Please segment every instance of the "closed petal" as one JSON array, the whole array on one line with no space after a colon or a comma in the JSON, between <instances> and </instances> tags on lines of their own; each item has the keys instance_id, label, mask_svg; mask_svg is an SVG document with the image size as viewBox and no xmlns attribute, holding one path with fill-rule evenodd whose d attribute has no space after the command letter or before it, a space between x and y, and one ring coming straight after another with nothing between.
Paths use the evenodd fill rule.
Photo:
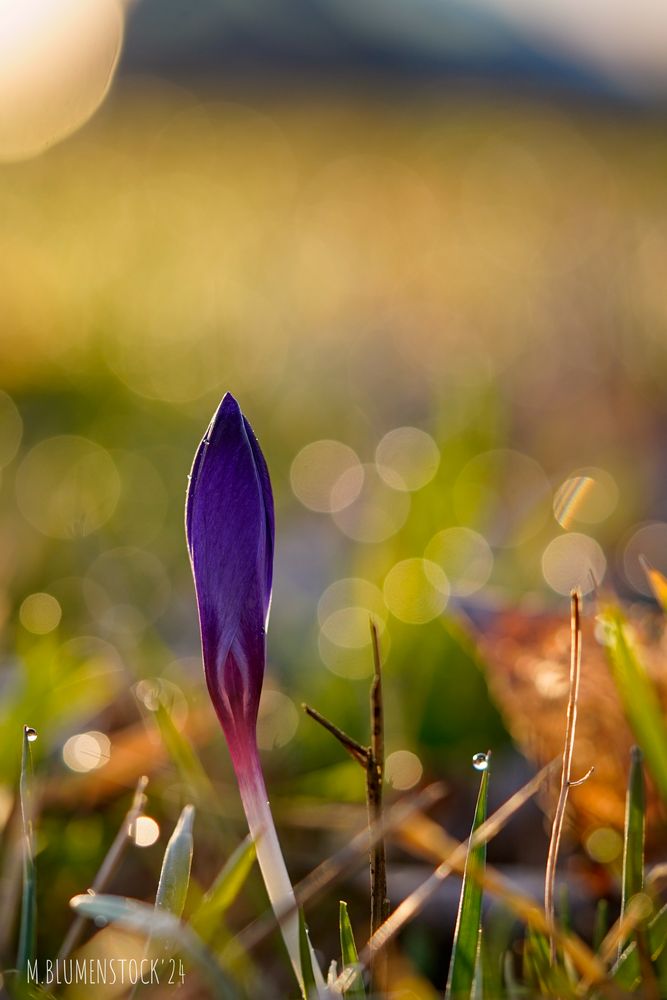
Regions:
<instances>
[{"instance_id":1,"label":"closed petal","mask_svg":"<svg viewBox=\"0 0 667 1000\"><path fill-rule=\"evenodd\" d=\"M235 399L228 393L223 399L197 451L191 473L186 506L186 531L197 596L205 671L211 697L222 721L229 718L230 712L240 714L249 725L256 717L265 661L265 624L270 600L273 557L274 517L270 482L265 462L258 444Z\"/></svg>"}]
</instances>

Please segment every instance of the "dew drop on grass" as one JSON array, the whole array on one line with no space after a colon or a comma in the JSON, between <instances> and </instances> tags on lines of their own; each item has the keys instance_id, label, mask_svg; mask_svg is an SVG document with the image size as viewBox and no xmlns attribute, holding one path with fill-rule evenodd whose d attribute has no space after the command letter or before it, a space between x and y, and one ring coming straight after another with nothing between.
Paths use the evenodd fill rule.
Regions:
<instances>
[{"instance_id":1,"label":"dew drop on grass","mask_svg":"<svg viewBox=\"0 0 667 1000\"><path fill-rule=\"evenodd\" d=\"M472 763L475 770L480 771L485 771L488 767L488 754L481 752L473 755L472 759Z\"/></svg>"},{"instance_id":2,"label":"dew drop on grass","mask_svg":"<svg viewBox=\"0 0 667 1000\"><path fill-rule=\"evenodd\" d=\"M32 727L26 726L25 729L25 735L28 741L29 742L34 743L38 738L38 734L36 730Z\"/></svg>"}]
</instances>

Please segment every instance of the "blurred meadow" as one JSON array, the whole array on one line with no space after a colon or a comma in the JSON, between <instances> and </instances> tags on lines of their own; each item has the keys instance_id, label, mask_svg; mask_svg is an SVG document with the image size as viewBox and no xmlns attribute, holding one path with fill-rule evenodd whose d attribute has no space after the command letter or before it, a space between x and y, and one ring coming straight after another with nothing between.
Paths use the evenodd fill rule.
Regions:
<instances>
[{"instance_id":1,"label":"blurred meadow","mask_svg":"<svg viewBox=\"0 0 667 1000\"><path fill-rule=\"evenodd\" d=\"M590 941L597 897L608 897L614 918L619 909L626 779L637 728L627 722L594 623L597 599L624 601L662 708L667 710L663 631L640 556L667 572L667 298L667 139L661 110L524 88L383 82L327 84L168 80L126 72L90 124L39 157L0 165L0 829L0 956L4 969L14 968L22 860L17 794L23 725L34 726L38 955L55 958L72 919L68 900L90 887L144 773L149 777L146 807L108 891L152 901L167 840L185 803L196 804L195 845L188 913L247 831L226 748L206 693L183 524L183 499L193 452L224 390L232 391L251 420L269 464L277 503L276 573L258 737L277 825L295 881L346 844L365 824L364 774L300 708L307 701L364 744L368 739L368 691L373 668L368 616L378 622L384 665L387 802L433 781L445 781L446 795L433 814L460 840L470 831L478 780L472 754L492 748L491 809L562 749L567 695L570 590L582 589L585 620L577 775L594 763L597 772L572 797L558 879L569 885L573 926ZM460 884L450 879L389 952L393 995L430 1000L444 989ZM531 803L489 847L489 859L539 900L549 836L543 811ZM368 938L368 878L362 861L307 910L313 939L329 958L337 952L338 898L346 899L359 946ZM296 994L275 934L249 954L242 976L251 996ZM216 951L267 908L255 870L208 941ZM389 841L389 895L395 904L429 874L430 864ZM114 928L94 929L94 954L142 954L144 944ZM646 850L655 862L664 858L663 812L650 778ZM194 972L179 995L208 996ZM57 996L91 996L83 986L67 986Z\"/></svg>"}]
</instances>

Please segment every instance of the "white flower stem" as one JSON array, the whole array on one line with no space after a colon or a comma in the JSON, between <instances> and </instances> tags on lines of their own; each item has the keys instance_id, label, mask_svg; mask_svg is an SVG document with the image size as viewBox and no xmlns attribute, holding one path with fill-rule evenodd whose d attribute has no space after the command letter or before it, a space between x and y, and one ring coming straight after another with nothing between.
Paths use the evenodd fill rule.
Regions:
<instances>
[{"instance_id":1,"label":"white flower stem","mask_svg":"<svg viewBox=\"0 0 667 1000\"><path fill-rule=\"evenodd\" d=\"M294 893L280 846L268 799L264 779L255 747L240 761L237 756L235 764L241 797L250 832L255 844L256 854L271 906L279 923L283 939L300 988L305 997L304 979L301 968L298 912ZM311 961L319 997L327 996L325 983L318 962L310 945Z\"/></svg>"}]
</instances>

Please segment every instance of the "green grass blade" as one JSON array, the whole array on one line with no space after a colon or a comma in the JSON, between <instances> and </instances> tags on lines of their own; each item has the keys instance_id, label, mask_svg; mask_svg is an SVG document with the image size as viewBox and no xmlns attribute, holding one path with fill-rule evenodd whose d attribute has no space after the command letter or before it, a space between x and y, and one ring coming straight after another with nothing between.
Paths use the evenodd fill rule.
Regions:
<instances>
[{"instance_id":1,"label":"green grass blade","mask_svg":"<svg viewBox=\"0 0 667 1000\"><path fill-rule=\"evenodd\" d=\"M528 930L525 935L524 946L524 969L526 982L532 984L537 996L557 997L561 1000L576 1000L576 981L572 982L566 966L558 960L554 965L551 959L551 951L548 936L533 930Z\"/></svg>"},{"instance_id":2,"label":"green grass blade","mask_svg":"<svg viewBox=\"0 0 667 1000\"><path fill-rule=\"evenodd\" d=\"M643 890L644 884L645 803L645 793L642 751L637 747L633 747L631 753L631 761L626 801L623 862L621 915L625 914L629 902L632 897ZM619 956L622 950L620 946Z\"/></svg>"},{"instance_id":3,"label":"green grass blade","mask_svg":"<svg viewBox=\"0 0 667 1000\"><path fill-rule=\"evenodd\" d=\"M194 805L185 805L165 850L155 902L156 908L166 910L180 918L183 912L189 886L191 865L193 852L193 837Z\"/></svg>"},{"instance_id":4,"label":"green grass blade","mask_svg":"<svg viewBox=\"0 0 667 1000\"><path fill-rule=\"evenodd\" d=\"M345 995L355 998L365 998L366 994L359 965L359 959L348 911L347 902L340 900L339 905L339 926L342 966L343 970L356 968L359 970L349 987L344 989Z\"/></svg>"},{"instance_id":5,"label":"green grass blade","mask_svg":"<svg viewBox=\"0 0 667 1000\"><path fill-rule=\"evenodd\" d=\"M299 908L299 943L300 959L304 988L304 995L306 999L317 998L318 993L313 968L307 927L303 911Z\"/></svg>"},{"instance_id":6,"label":"green grass blade","mask_svg":"<svg viewBox=\"0 0 667 1000\"><path fill-rule=\"evenodd\" d=\"M609 929L609 904L607 898L602 898L598 900L595 916L593 936L593 951L597 954L606 935Z\"/></svg>"},{"instance_id":7,"label":"green grass blade","mask_svg":"<svg viewBox=\"0 0 667 1000\"><path fill-rule=\"evenodd\" d=\"M636 942L632 941L625 949L613 968L612 973L615 983L625 990L632 991L637 987L641 979L641 969ZM654 963L664 955L667 944L667 903L650 921L646 929L646 934L650 959Z\"/></svg>"},{"instance_id":8,"label":"green grass blade","mask_svg":"<svg viewBox=\"0 0 667 1000\"><path fill-rule=\"evenodd\" d=\"M219 921L235 900L246 880L255 860L255 842L248 836L236 849L227 861L192 915L190 921L191 925L204 941L209 942L214 934Z\"/></svg>"},{"instance_id":9,"label":"green grass blade","mask_svg":"<svg viewBox=\"0 0 667 1000\"><path fill-rule=\"evenodd\" d=\"M185 784L189 787L196 802L201 806L204 802L216 804L218 799L202 763L192 745L185 735L177 728L168 707L160 700L154 712L156 722L166 749Z\"/></svg>"},{"instance_id":10,"label":"green grass blade","mask_svg":"<svg viewBox=\"0 0 667 1000\"><path fill-rule=\"evenodd\" d=\"M483 870L486 860L486 844L482 844L468 851L465 866L448 980L446 990L446 1000L467 1000L472 996L481 936L481 919L483 891L478 881L469 875L472 870ZM490 770L488 764L481 779L472 829L473 833L486 819Z\"/></svg>"},{"instance_id":11,"label":"green grass blade","mask_svg":"<svg viewBox=\"0 0 667 1000\"><path fill-rule=\"evenodd\" d=\"M637 741L641 745L648 765L663 800L667 803L667 730L656 692L628 637L623 619L619 611L613 608L606 611L601 619L606 629L606 643L613 677L628 719Z\"/></svg>"},{"instance_id":12,"label":"green grass blade","mask_svg":"<svg viewBox=\"0 0 667 1000\"><path fill-rule=\"evenodd\" d=\"M179 947L201 971L213 989L213 996L222 1000L235 1000L238 994L234 985L211 953L191 927L183 923L173 914L136 900L104 894L95 895L83 894L73 898L69 903L75 912L97 922L112 923L131 931L143 934L149 939L160 939L167 942L178 941Z\"/></svg>"},{"instance_id":13,"label":"green grass blade","mask_svg":"<svg viewBox=\"0 0 667 1000\"><path fill-rule=\"evenodd\" d=\"M34 962L36 947L36 875L34 859L33 807L33 774L31 750L30 746L36 737L35 730L24 725L19 788L23 842L22 895L17 964L18 973L22 978L27 974L28 964Z\"/></svg>"}]
</instances>

